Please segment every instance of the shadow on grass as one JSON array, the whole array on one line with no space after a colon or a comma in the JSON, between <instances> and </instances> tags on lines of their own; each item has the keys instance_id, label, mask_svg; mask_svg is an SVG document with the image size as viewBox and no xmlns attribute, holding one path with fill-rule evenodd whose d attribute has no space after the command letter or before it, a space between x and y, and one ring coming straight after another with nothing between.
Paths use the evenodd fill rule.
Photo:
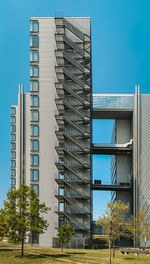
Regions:
<instances>
[{"instance_id":1,"label":"shadow on grass","mask_svg":"<svg viewBox=\"0 0 150 264\"><path fill-rule=\"evenodd\" d=\"M55 254L57 255L53 254L39 254L33 255L35 254L30 254L28 255L24 255L24 258L30 259L43 258L54 258L58 259L56 258L67 257L71 257L67 254ZM16 256L17 258L21 256Z\"/></svg>"},{"instance_id":2,"label":"shadow on grass","mask_svg":"<svg viewBox=\"0 0 150 264\"><path fill-rule=\"evenodd\" d=\"M85 252L68 252L67 254L71 255L78 254L76 255L87 254Z\"/></svg>"},{"instance_id":3,"label":"shadow on grass","mask_svg":"<svg viewBox=\"0 0 150 264\"><path fill-rule=\"evenodd\" d=\"M20 249L17 249L13 248L15 249L5 248L0 248L0 252L7 251L20 251Z\"/></svg>"}]
</instances>

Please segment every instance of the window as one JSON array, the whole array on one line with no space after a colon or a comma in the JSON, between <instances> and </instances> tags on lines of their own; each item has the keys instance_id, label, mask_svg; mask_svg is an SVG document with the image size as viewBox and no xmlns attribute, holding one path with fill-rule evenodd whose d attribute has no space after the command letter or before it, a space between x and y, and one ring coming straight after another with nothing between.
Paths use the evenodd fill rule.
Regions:
<instances>
[{"instance_id":1,"label":"window","mask_svg":"<svg viewBox=\"0 0 150 264\"><path fill-rule=\"evenodd\" d=\"M37 125L31 125L31 136L39 136L39 126Z\"/></svg>"},{"instance_id":2,"label":"window","mask_svg":"<svg viewBox=\"0 0 150 264\"><path fill-rule=\"evenodd\" d=\"M38 62L39 60L39 55L38 51L34 50L33 49L30 53L30 60L34 62Z\"/></svg>"},{"instance_id":3,"label":"window","mask_svg":"<svg viewBox=\"0 0 150 264\"><path fill-rule=\"evenodd\" d=\"M13 160L11 162L11 167L15 168L16 166L16 162L17 161Z\"/></svg>"},{"instance_id":4,"label":"window","mask_svg":"<svg viewBox=\"0 0 150 264\"><path fill-rule=\"evenodd\" d=\"M63 179L62 180L64 179L64 175L61 173L59 173L59 179Z\"/></svg>"},{"instance_id":5,"label":"window","mask_svg":"<svg viewBox=\"0 0 150 264\"><path fill-rule=\"evenodd\" d=\"M39 47L39 39L38 35L32 35L30 38L30 46L33 47Z\"/></svg>"},{"instance_id":6,"label":"window","mask_svg":"<svg viewBox=\"0 0 150 264\"><path fill-rule=\"evenodd\" d=\"M35 184L31 184L31 186L35 192L38 197L39 194L39 185Z\"/></svg>"},{"instance_id":7,"label":"window","mask_svg":"<svg viewBox=\"0 0 150 264\"><path fill-rule=\"evenodd\" d=\"M11 176L15 176L16 174L16 170L15 169L11 169Z\"/></svg>"},{"instance_id":8,"label":"window","mask_svg":"<svg viewBox=\"0 0 150 264\"><path fill-rule=\"evenodd\" d=\"M36 65L32 65L30 68L30 76L33 77L38 77L39 75L39 67Z\"/></svg>"},{"instance_id":9,"label":"window","mask_svg":"<svg viewBox=\"0 0 150 264\"><path fill-rule=\"evenodd\" d=\"M30 28L32 32L38 32L39 30L39 22L35 20L32 20L30 26L31 24L31 28Z\"/></svg>"},{"instance_id":10,"label":"window","mask_svg":"<svg viewBox=\"0 0 150 264\"><path fill-rule=\"evenodd\" d=\"M11 158L16 158L16 152L12 151L11 154Z\"/></svg>"},{"instance_id":11,"label":"window","mask_svg":"<svg viewBox=\"0 0 150 264\"><path fill-rule=\"evenodd\" d=\"M37 232L35 231L31 231L31 243L34 244L39 244L39 236Z\"/></svg>"},{"instance_id":12,"label":"window","mask_svg":"<svg viewBox=\"0 0 150 264\"><path fill-rule=\"evenodd\" d=\"M11 132L16 132L16 127L17 126L13 125L11 127Z\"/></svg>"},{"instance_id":13,"label":"window","mask_svg":"<svg viewBox=\"0 0 150 264\"><path fill-rule=\"evenodd\" d=\"M61 202L59 204L59 210L60 212L64 212L64 204L65 203Z\"/></svg>"},{"instance_id":14,"label":"window","mask_svg":"<svg viewBox=\"0 0 150 264\"><path fill-rule=\"evenodd\" d=\"M62 195L63 197L64 193L64 188L60 187L59 190L59 195Z\"/></svg>"},{"instance_id":15,"label":"window","mask_svg":"<svg viewBox=\"0 0 150 264\"><path fill-rule=\"evenodd\" d=\"M11 178L11 184L14 185L16 184L16 179L15 178Z\"/></svg>"},{"instance_id":16,"label":"window","mask_svg":"<svg viewBox=\"0 0 150 264\"><path fill-rule=\"evenodd\" d=\"M11 148L12 150L16 150L16 143L12 142L11 144Z\"/></svg>"},{"instance_id":17,"label":"window","mask_svg":"<svg viewBox=\"0 0 150 264\"><path fill-rule=\"evenodd\" d=\"M15 116L11 116L11 123L16 123L16 117Z\"/></svg>"},{"instance_id":18,"label":"window","mask_svg":"<svg viewBox=\"0 0 150 264\"><path fill-rule=\"evenodd\" d=\"M30 171L30 175L31 181L38 181L39 179L39 170L35 169L31 170Z\"/></svg>"},{"instance_id":19,"label":"window","mask_svg":"<svg viewBox=\"0 0 150 264\"><path fill-rule=\"evenodd\" d=\"M11 134L11 140L16 140L16 134Z\"/></svg>"},{"instance_id":20,"label":"window","mask_svg":"<svg viewBox=\"0 0 150 264\"><path fill-rule=\"evenodd\" d=\"M11 115L15 115L16 113L16 108L15 107L11 107Z\"/></svg>"},{"instance_id":21,"label":"window","mask_svg":"<svg viewBox=\"0 0 150 264\"><path fill-rule=\"evenodd\" d=\"M16 190L15 187L11 187L11 191L15 191Z\"/></svg>"},{"instance_id":22,"label":"window","mask_svg":"<svg viewBox=\"0 0 150 264\"><path fill-rule=\"evenodd\" d=\"M38 151L39 149L39 141L37 140L31 140L31 151Z\"/></svg>"},{"instance_id":23,"label":"window","mask_svg":"<svg viewBox=\"0 0 150 264\"><path fill-rule=\"evenodd\" d=\"M30 83L30 90L36 92L40 91L39 90L39 82L36 80L32 80Z\"/></svg>"},{"instance_id":24,"label":"window","mask_svg":"<svg viewBox=\"0 0 150 264\"><path fill-rule=\"evenodd\" d=\"M38 110L33 110L29 111L31 112L31 121L35 121L35 122L39 121L39 114Z\"/></svg>"},{"instance_id":25,"label":"window","mask_svg":"<svg viewBox=\"0 0 150 264\"><path fill-rule=\"evenodd\" d=\"M59 227L60 227L65 224L64 218L60 217L59 218Z\"/></svg>"},{"instance_id":26,"label":"window","mask_svg":"<svg viewBox=\"0 0 150 264\"><path fill-rule=\"evenodd\" d=\"M30 105L36 107L40 106L39 105L39 97L37 95L34 95L30 96Z\"/></svg>"},{"instance_id":27,"label":"window","mask_svg":"<svg viewBox=\"0 0 150 264\"><path fill-rule=\"evenodd\" d=\"M38 166L39 164L39 156L37 155L33 155L35 154L31 155L31 165L34 166Z\"/></svg>"}]
</instances>

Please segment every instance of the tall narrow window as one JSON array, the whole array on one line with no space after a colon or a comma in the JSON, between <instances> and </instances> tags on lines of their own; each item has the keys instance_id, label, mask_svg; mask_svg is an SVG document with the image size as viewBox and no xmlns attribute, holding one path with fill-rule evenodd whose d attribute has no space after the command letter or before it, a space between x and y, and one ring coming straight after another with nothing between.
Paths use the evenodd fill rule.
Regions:
<instances>
[{"instance_id":1,"label":"tall narrow window","mask_svg":"<svg viewBox=\"0 0 150 264\"><path fill-rule=\"evenodd\" d=\"M38 35L32 35L30 38L30 46L33 47L39 47L39 39Z\"/></svg>"},{"instance_id":2,"label":"tall narrow window","mask_svg":"<svg viewBox=\"0 0 150 264\"><path fill-rule=\"evenodd\" d=\"M31 23L31 31L34 32L38 32L39 30L39 22L36 20L32 20Z\"/></svg>"},{"instance_id":3,"label":"tall narrow window","mask_svg":"<svg viewBox=\"0 0 150 264\"><path fill-rule=\"evenodd\" d=\"M39 60L39 55L38 51L32 50L30 53L30 60L34 62L38 62Z\"/></svg>"},{"instance_id":4,"label":"tall narrow window","mask_svg":"<svg viewBox=\"0 0 150 264\"><path fill-rule=\"evenodd\" d=\"M59 190L59 195L62 195L63 197L64 193L64 188L60 187Z\"/></svg>"},{"instance_id":5,"label":"tall narrow window","mask_svg":"<svg viewBox=\"0 0 150 264\"><path fill-rule=\"evenodd\" d=\"M32 169L30 172L30 177L31 181L38 181L39 179L39 170L35 169Z\"/></svg>"},{"instance_id":6,"label":"tall narrow window","mask_svg":"<svg viewBox=\"0 0 150 264\"><path fill-rule=\"evenodd\" d=\"M32 110L30 111L31 115L31 121L37 122L38 120L39 122L39 114L38 110Z\"/></svg>"},{"instance_id":7,"label":"tall narrow window","mask_svg":"<svg viewBox=\"0 0 150 264\"><path fill-rule=\"evenodd\" d=\"M39 126L37 125L31 125L31 136L39 136Z\"/></svg>"},{"instance_id":8,"label":"tall narrow window","mask_svg":"<svg viewBox=\"0 0 150 264\"><path fill-rule=\"evenodd\" d=\"M65 203L61 202L59 204L59 210L60 212L64 212L64 204Z\"/></svg>"},{"instance_id":9,"label":"tall narrow window","mask_svg":"<svg viewBox=\"0 0 150 264\"><path fill-rule=\"evenodd\" d=\"M36 80L32 80L30 83L30 90L34 92L38 92L39 90L39 82Z\"/></svg>"},{"instance_id":10,"label":"tall narrow window","mask_svg":"<svg viewBox=\"0 0 150 264\"><path fill-rule=\"evenodd\" d=\"M16 113L16 108L15 107L11 107L11 115L15 115Z\"/></svg>"},{"instance_id":11,"label":"tall narrow window","mask_svg":"<svg viewBox=\"0 0 150 264\"><path fill-rule=\"evenodd\" d=\"M16 184L16 179L15 178L11 178L11 184L14 185Z\"/></svg>"},{"instance_id":12,"label":"tall narrow window","mask_svg":"<svg viewBox=\"0 0 150 264\"><path fill-rule=\"evenodd\" d=\"M11 116L11 123L16 123L16 117L15 116Z\"/></svg>"},{"instance_id":13,"label":"tall narrow window","mask_svg":"<svg viewBox=\"0 0 150 264\"><path fill-rule=\"evenodd\" d=\"M16 140L16 134L11 134L11 140L14 141Z\"/></svg>"},{"instance_id":14,"label":"tall narrow window","mask_svg":"<svg viewBox=\"0 0 150 264\"><path fill-rule=\"evenodd\" d=\"M12 142L11 144L11 148L12 150L16 150L16 143Z\"/></svg>"},{"instance_id":15,"label":"tall narrow window","mask_svg":"<svg viewBox=\"0 0 150 264\"><path fill-rule=\"evenodd\" d=\"M33 77L38 77L39 75L39 67L36 65L32 65L30 68L30 76Z\"/></svg>"},{"instance_id":16,"label":"tall narrow window","mask_svg":"<svg viewBox=\"0 0 150 264\"><path fill-rule=\"evenodd\" d=\"M16 127L17 126L13 125L11 127L11 132L16 132Z\"/></svg>"},{"instance_id":17,"label":"tall narrow window","mask_svg":"<svg viewBox=\"0 0 150 264\"><path fill-rule=\"evenodd\" d=\"M16 167L16 162L17 161L13 160L11 162L11 167L14 168Z\"/></svg>"},{"instance_id":18,"label":"tall narrow window","mask_svg":"<svg viewBox=\"0 0 150 264\"><path fill-rule=\"evenodd\" d=\"M16 170L15 169L11 169L11 176L13 176L13 178L16 174Z\"/></svg>"},{"instance_id":19,"label":"tall narrow window","mask_svg":"<svg viewBox=\"0 0 150 264\"><path fill-rule=\"evenodd\" d=\"M30 105L36 107L40 106L39 105L39 97L37 95L34 95L30 96Z\"/></svg>"},{"instance_id":20,"label":"tall narrow window","mask_svg":"<svg viewBox=\"0 0 150 264\"><path fill-rule=\"evenodd\" d=\"M39 185L35 184L31 184L31 186L35 192L38 197L39 194Z\"/></svg>"},{"instance_id":21,"label":"tall narrow window","mask_svg":"<svg viewBox=\"0 0 150 264\"><path fill-rule=\"evenodd\" d=\"M14 158L15 160L16 156L16 152L12 151L11 154L11 158Z\"/></svg>"},{"instance_id":22,"label":"tall narrow window","mask_svg":"<svg viewBox=\"0 0 150 264\"><path fill-rule=\"evenodd\" d=\"M38 166L39 164L39 156L34 154L30 156L31 158L31 166Z\"/></svg>"},{"instance_id":23,"label":"tall narrow window","mask_svg":"<svg viewBox=\"0 0 150 264\"><path fill-rule=\"evenodd\" d=\"M31 140L31 151L38 151L39 149L39 141L37 140Z\"/></svg>"}]
</instances>

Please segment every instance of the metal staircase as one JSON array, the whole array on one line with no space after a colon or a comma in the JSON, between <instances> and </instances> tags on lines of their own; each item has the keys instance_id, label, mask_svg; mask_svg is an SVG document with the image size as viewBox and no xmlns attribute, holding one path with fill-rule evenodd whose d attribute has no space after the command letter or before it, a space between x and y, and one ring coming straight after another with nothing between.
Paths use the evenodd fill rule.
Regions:
<instances>
[{"instance_id":1,"label":"metal staircase","mask_svg":"<svg viewBox=\"0 0 150 264\"><path fill-rule=\"evenodd\" d=\"M91 131L90 106L91 106L91 50L90 52L91 41L89 36L73 25L67 20L63 18L55 18L56 28L56 32L55 37L57 49L55 52L57 64L55 68L57 78L57 82L55 84L58 97L55 101L58 109L59 115L56 115L56 119L59 129L56 134L59 144L56 149L59 159L56 163L59 172L56 180L58 187L64 189L64 195L56 195L59 202L64 203L64 209L57 211L59 217L64 218L65 222L68 222L74 226L76 233L89 233L89 230L84 223L88 221L88 225L90 228L91 218L91 158L90 153ZM63 175L63 179L59 178L59 174ZM65 33L69 31L71 34ZM75 36L72 38L72 33Z\"/></svg>"}]
</instances>

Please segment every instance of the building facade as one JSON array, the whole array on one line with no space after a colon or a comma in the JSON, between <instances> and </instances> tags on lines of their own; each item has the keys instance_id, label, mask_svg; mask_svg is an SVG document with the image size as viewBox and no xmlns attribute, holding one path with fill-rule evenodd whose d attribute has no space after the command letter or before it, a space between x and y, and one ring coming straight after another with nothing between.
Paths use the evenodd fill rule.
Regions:
<instances>
[{"instance_id":1,"label":"building facade","mask_svg":"<svg viewBox=\"0 0 150 264\"><path fill-rule=\"evenodd\" d=\"M91 220L92 216L91 189L91 157L90 153L91 133L91 101L92 85L91 62L91 43L90 18L40 18L31 18L30 39L30 93L24 93L23 87L20 87L18 105L11 108L12 133L11 170L11 179L12 189L19 187L21 183L29 185L33 187L39 198L40 202L46 202L47 206L51 207L50 212L44 217L48 220L49 226L46 232L39 237L33 233L30 239L32 244L39 244L39 246L57 246L56 238L57 228L63 224L70 224L76 229L70 247L84 247L89 246L91 235Z\"/></svg>"},{"instance_id":2,"label":"building facade","mask_svg":"<svg viewBox=\"0 0 150 264\"><path fill-rule=\"evenodd\" d=\"M149 173L150 161L149 125L150 95L139 94L138 88L135 94L109 94L92 94L91 34L90 18L78 18L68 17L64 18L37 17L31 18L30 39L30 92L25 94L22 84L19 88L18 105L11 106L11 189L19 188L20 184L25 184L33 187L39 198L40 202L45 202L51 209L45 217L49 224L47 231L38 237L36 233L31 234L29 239L32 245L59 247L56 240L57 228L64 224L71 224L76 231L68 247L81 248L90 247L92 230L92 190L112 191L112 200L119 200L130 203L130 213L135 215L142 206L149 208L150 195ZM92 155L111 155L111 183L104 185L99 178L92 184ZM114 119L114 125L111 144L96 143L92 142L92 119Z\"/></svg>"}]
</instances>

